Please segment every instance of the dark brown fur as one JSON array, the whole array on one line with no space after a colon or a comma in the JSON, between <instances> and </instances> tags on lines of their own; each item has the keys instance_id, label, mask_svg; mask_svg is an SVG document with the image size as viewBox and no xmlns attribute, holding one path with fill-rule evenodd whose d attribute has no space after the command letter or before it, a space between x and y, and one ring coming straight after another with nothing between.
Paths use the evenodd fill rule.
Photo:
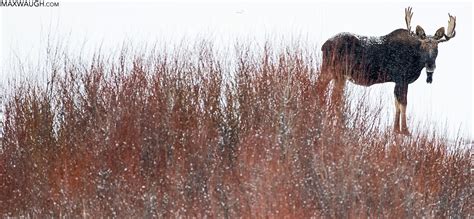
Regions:
<instances>
[{"instance_id":1,"label":"dark brown fur","mask_svg":"<svg viewBox=\"0 0 474 219\"><path fill-rule=\"evenodd\" d=\"M418 26L416 31L417 35L410 34L408 30L402 29L398 29L384 36L378 37L370 37L360 36L349 33L341 33L326 41L322 47L323 59L321 73L321 89L325 90L331 80L335 79L335 89L333 92L333 100L341 99L345 82L346 79L358 85L369 86L375 84L389 82L395 82L395 87L394 92L396 99L396 108L397 112L395 124L395 131L409 134L406 124L405 112L407 103L407 99L408 85L418 79L423 68L427 68L427 82L432 83L432 75L435 68L435 61L437 54L437 50L439 35L444 35L444 28L437 31L434 37L430 36L426 36L422 28ZM402 114L401 123L400 125L400 110Z\"/></svg>"}]
</instances>

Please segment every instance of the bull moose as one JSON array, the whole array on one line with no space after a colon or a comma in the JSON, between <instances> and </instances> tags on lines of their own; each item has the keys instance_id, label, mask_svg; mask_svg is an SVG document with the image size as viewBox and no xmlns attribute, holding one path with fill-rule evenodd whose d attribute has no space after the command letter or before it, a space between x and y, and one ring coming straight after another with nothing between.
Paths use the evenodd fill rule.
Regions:
<instances>
[{"instance_id":1,"label":"bull moose","mask_svg":"<svg viewBox=\"0 0 474 219\"><path fill-rule=\"evenodd\" d=\"M424 67L426 70L427 76L426 83L432 83L433 77L433 73L436 67L435 63L438 52L438 44L449 40L455 36L456 17L449 14L448 26L446 33L444 27L439 28L433 36L427 35L421 26L417 26L414 33L411 28L412 7L405 8L405 15L406 29L398 29L386 35L378 37L371 37L361 36L350 33L341 33L327 40L321 48L323 56L321 71L320 83L321 89L325 90L330 82L334 79L334 87L332 91L332 99L341 99L346 79L358 85L367 86L380 83L394 82L395 86L394 90L396 111L394 125L394 131L401 134L410 135L406 121L406 112L408 85L418 79Z\"/></svg>"}]
</instances>

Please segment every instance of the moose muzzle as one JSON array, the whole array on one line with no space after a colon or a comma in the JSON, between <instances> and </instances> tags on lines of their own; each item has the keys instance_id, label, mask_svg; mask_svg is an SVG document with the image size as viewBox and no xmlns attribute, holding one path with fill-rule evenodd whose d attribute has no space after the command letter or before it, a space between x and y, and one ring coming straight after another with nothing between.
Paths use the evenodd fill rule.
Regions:
<instances>
[{"instance_id":1,"label":"moose muzzle","mask_svg":"<svg viewBox=\"0 0 474 219\"><path fill-rule=\"evenodd\" d=\"M427 70L427 77L426 82L431 84L433 80L432 78L433 74L433 72L428 72Z\"/></svg>"},{"instance_id":2,"label":"moose muzzle","mask_svg":"<svg viewBox=\"0 0 474 219\"><path fill-rule=\"evenodd\" d=\"M427 63L425 67L426 68L427 78L426 82L428 83L432 83L432 80L433 74L436 68L436 65L433 63Z\"/></svg>"}]
</instances>

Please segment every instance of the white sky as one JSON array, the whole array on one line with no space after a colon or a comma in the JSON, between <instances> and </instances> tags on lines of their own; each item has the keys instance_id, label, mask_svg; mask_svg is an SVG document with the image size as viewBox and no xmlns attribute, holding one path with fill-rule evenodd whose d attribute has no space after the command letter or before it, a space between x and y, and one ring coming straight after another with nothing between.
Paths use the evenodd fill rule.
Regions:
<instances>
[{"instance_id":1,"label":"white sky","mask_svg":"<svg viewBox=\"0 0 474 219\"><path fill-rule=\"evenodd\" d=\"M56 8L0 8L0 66L0 85L9 78L18 76L8 73L18 56L25 62L35 63L44 51L47 34L51 33L63 40L73 49L85 48L93 51L100 45L104 48L114 49L121 46L124 41L140 43L151 43L162 40L177 41L185 37L189 38L209 36L223 41L241 38L263 41L270 36L284 37L302 36L309 41L321 45L328 38L340 32L351 32L363 35L375 36L384 35L398 28L404 28L404 8L411 5L414 12L412 26L421 25L428 34L433 34L439 27L447 25L448 12L457 17L457 36L450 41L440 44L433 84L426 84L426 74L424 70L418 80L409 86L408 107L409 123L447 124L452 135L460 129L463 136L474 136L473 121L472 2L456 3L437 2L433 3L377 2L298 2L286 1L272 2L234 1L225 3L215 2L163 2L154 3L150 1L132 3L108 1L100 3L86 2L69 2L58 0L61 6ZM391 125L394 111L393 100L393 82L370 87L371 93L381 93L386 100L387 122Z\"/></svg>"}]
</instances>

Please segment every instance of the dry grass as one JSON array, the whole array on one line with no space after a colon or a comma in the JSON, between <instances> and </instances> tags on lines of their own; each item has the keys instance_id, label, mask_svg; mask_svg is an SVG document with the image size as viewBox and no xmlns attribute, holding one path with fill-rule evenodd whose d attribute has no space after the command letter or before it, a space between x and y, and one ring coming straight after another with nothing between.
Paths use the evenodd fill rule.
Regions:
<instances>
[{"instance_id":1,"label":"dry grass","mask_svg":"<svg viewBox=\"0 0 474 219\"><path fill-rule=\"evenodd\" d=\"M240 47L226 59L218 55L210 43L202 42L190 49L157 50L150 55L122 53L117 57L105 58L97 56L88 65L69 56L50 69L48 83L28 82L11 87L4 100L3 137L0 158L0 216L65 217L200 217L236 218L286 217L291 218L320 217L342 218L387 217L396 218L441 217L468 218L473 214L471 159L468 152L448 152L448 140L427 131L409 138L394 135L390 128L380 127L380 111L368 106L367 101L356 101L356 111L346 106L344 110L345 124L336 126L328 111L330 103L319 101L324 91L318 90L319 60L315 55L297 46L274 51L266 44L262 50Z\"/></svg>"}]
</instances>

